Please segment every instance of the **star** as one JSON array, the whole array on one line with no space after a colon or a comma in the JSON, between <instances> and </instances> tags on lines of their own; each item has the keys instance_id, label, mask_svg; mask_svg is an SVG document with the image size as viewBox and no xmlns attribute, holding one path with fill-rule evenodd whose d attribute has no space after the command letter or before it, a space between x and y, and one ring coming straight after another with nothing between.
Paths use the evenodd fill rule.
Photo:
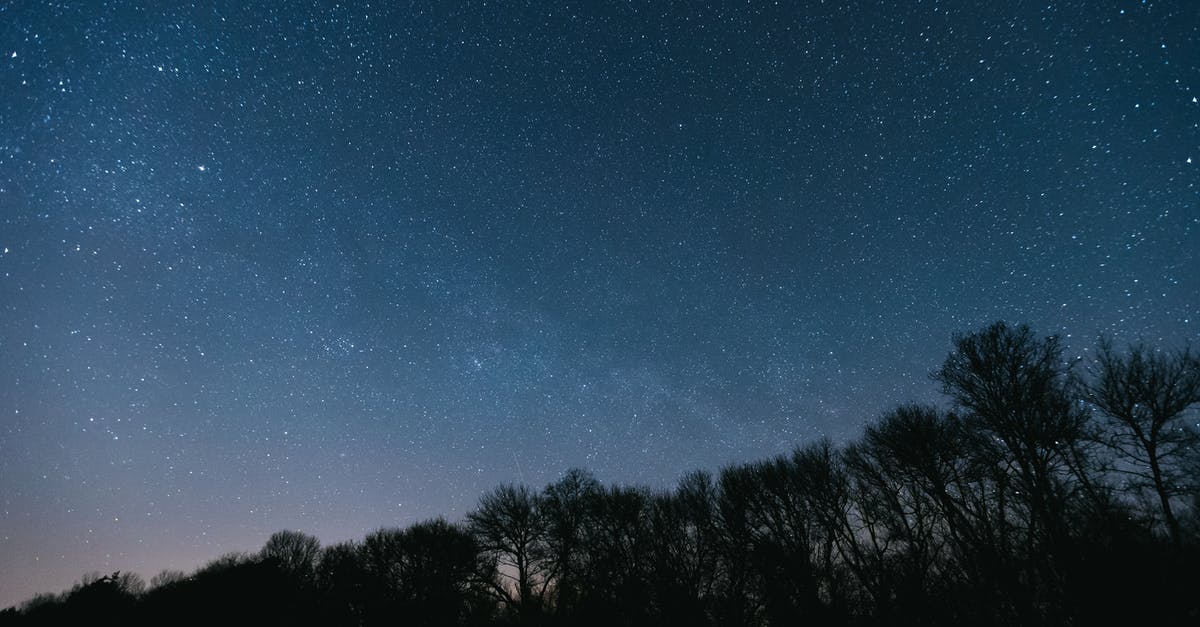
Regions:
<instances>
[{"instance_id":1,"label":"star","mask_svg":"<svg viewBox=\"0 0 1200 627\"><path fill-rule=\"evenodd\" d=\"M256 551L277 527L302 527L327 543L439 517L459 523L496 484L524 482L538 490L572 467L587 467L608 486L630 483L665 492L685 473L770 459L822 438L846 445L896 403L947 403L928 373L946 358L953 337L999 319L1060 335L1069 355L1089 355L1099 334L1159 340L1165 350L1200 338L1189 268L1197 266L1194 177L1190 175L1199 138L1187 79L1195 19L1183 2L1140 6L1119 20L1081 0L1067 0L1046 10L979 3L967 12L900 2L869 12L837 0L812 13L789 3L683 3L668 10L583 3L561 14L535 2L405 11L389 3L241 3L234 14L190 4L121 12L94 2L51 11L40 3L9 3L0 118L0 372L1 528L0 610L38 593L70 589L86 569L189 572L227 550ZM121 531L83 544L77 537L119 515ZM36 561L51 546L65 557Z\"/></svg>"}]
</instances>

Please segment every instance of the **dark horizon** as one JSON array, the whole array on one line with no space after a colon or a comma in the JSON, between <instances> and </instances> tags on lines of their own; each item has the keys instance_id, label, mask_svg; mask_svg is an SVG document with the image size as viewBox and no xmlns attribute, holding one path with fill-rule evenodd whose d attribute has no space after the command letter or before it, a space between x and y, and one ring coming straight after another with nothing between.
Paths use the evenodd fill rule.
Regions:
<instances>
[{"instance_id":1,"label":"dark horizon","mask_svg":"<svg viewBox=\"0 0 1200 627\"><path fill-rule=\"evenodd\" d=\"M89 623L118 625L219 624L496 626L501 625L676 625L742 627L785 625L1068 625L1104 623L1191 624L1200 610L1193 591L1200 582L1200 428L1194 423L1200 402L1200 353L1136 345L1121 349L1102 338L1091 360L1081 366L1064 360L1060 339L1002 321L953 337L954 348L933 375L952 409L902 402L883 414L851 442L836 445L828 439L796 447L788 454L684 475L672 489L603 484L587 469L573 468L543 487L503 482L482 495L462 522L433 518L402 527L380 527L361 538L329 545L299 530L278 530L258 550L223 553L192 573L170 568L147 579L129 571L85 575L68 591L38 595L0 613L4 627Z\"/></svg>"},{"instance_id":2,"label":"dark horizon","mask_svg":"<svg viewBox=\"0 0 1200 627\"><path fill-rule=\"evenodd\" d=\"M670 488L683 473L768 458L825 438L844 445L897 402L945 403L930 373L951 348L950 336L1003 319L1062 337L1064 358L1092 357L1098 336L1169 349L1200 344L1200 5L1132 1L1009 6L805 4L592 3L351 6L319 1L290 6L220 1L209 6L0 4L0 607L68 586L86 571L191 569L228 550L253 550L279 529L300 529L330 543L439 516L460 521L496 483L549 484L568 468L588 468L605 483Z\"/></svg>"}]
</instances>

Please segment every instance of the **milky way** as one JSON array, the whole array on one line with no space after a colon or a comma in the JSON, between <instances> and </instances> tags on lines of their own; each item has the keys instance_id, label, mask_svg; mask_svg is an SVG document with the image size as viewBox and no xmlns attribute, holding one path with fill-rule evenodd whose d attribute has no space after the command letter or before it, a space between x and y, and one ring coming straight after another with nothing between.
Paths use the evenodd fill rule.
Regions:
<instances>
[{"instance_id":1,"label":"milky way","mask_svg":"<svg viewBox=\"0 0 1200 627\"><path fill-rule=\"evenodd\" d=\"M949 351L951 335L1000 318L1062 335L1075 356L1103 333L1165 346L1200 340L1200 4L1189 2L900 3L879 7L808 3L490 3L409 5L272 3L50 3L0 2L0 606L67 587L85 571L189 569L228 550L256 550L275 529L302 529L330 542L439 515L457 521L485 490L503 481L543 485L574 465L590 468L603 480L669 487L686 471L761 458L825 436L843 441L895 402L939 400L929 374Z\"/></svg>"}]
</instances>

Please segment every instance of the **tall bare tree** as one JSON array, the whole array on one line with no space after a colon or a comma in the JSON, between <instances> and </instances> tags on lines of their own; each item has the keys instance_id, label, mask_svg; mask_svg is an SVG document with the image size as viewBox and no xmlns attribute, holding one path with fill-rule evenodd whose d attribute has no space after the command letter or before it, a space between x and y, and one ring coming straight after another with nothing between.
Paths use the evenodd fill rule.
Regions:
<instances>
[{"instance_id":1,"label":"tall bare tree","mask_svg":"<svg viewBox=\"0 0 1200 627\"><path fill-rule=\"evenodd\" d=\"M524 618L541 611L548 583L547 572L549 565L545 540L546 527L544 518L539 511L539 496L523 485L502 485L481 497L478 508L467 516L469 528L482 550L494 559L499 567L499 578L492 589L509 611Z\"/></svg>"},{"instance_id":2,"label":"tall bare tree","mask_svg":"<svg viewBox=\"0 0 1200 627\"><path fill-rule=\"evenodd\" d=\"M1025 325L1013 327L997 322L979 331L954 337L955 348L933 377L964 412L964 420L979 436L978 445L992 449L1007 474L1013 475L1013 499L1026 505L1026 528L1028 540L1054 550L1066 540L1065 507L1072 477L1070 473L1079 444L1086 435L1087 416L1073 403L1067 389L1067 367L1062 358L1061 344L1056 336L1039 337ZM1037 551L1031 543L1026 550Z\"/></svg>"},{"instance_id":3,"label":"tall bare tree","mask_svg":"<svg viewBox=\"0 0 1200 627\"><path fill-rule=\"evenodd\" d=\"M584 550L585 534L592 503L601 491L600 484L591 472L573 467L561 479L545 488L537 505L544 525L548 562L547 575L553 582L551 593L554 613L561 616L573 611L581 595L581 579L586 566Z\"/></svg>"},{"instance_id":4,"label":"tall bare tree","mask_svg":"<svg viewBox=\"0 0 1200 627\"><path fill-rule=\"evenodd\" d=\"M1176 352L1155 352L1141 345L1131 346L1125 355L1116 353L1110 339L1102 338L1094 364L1089 369L1091 377L1082 384L1083 398L1100 411L1106 422L1102 442L1116 453L1123 462L1114 469L1132 478L1135 487L1152 490L1158 501L1162 520L1174 545L1181 543L1181 528L1172 504L1173 499L1187 489L1187 483L1196 479L1188 477L1183 464L1200 443L1200 433L1184 419L1188 409L1200 401L1200 360L1187 349Z\"/></svg>"}]
</instances>

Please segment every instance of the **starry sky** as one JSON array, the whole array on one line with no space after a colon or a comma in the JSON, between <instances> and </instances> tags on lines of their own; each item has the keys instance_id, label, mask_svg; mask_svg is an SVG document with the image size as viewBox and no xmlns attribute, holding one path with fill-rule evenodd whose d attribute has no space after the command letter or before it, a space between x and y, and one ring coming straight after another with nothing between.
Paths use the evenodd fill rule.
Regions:
<instances>
[{"instance_id":1,"label":"starry sky","mask_svg":"<svg viewBox=\"0 0 1200 627\"><path fill-rule=\"evenodd\" d=\"M28 2L0 2L0 606L67 587L85 571L190 569L226 551L256 550L275 529L302 529L330 543L440 515L456 521L500 481L544 485L572 466L590 467L602 480L670 487L685 471L759 459L826 436L843 442L893 403L940 399L929 374L949 352L950 336L1000 318L1061 335L1078 355L1102 332L1165 346L1200 341L1200 4L1193 2L728 2L377 2Z\"/></svg>"}]
</instances>

